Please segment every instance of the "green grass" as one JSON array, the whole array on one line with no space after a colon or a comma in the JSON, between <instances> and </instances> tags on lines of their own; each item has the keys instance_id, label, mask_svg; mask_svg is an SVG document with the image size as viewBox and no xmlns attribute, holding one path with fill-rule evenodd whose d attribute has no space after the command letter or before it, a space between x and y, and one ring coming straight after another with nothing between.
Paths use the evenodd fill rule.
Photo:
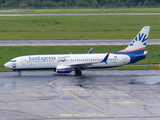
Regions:
<instances>
[{"instance_id":1,"label":"green grass","mask_svg":"<svg viewBox=\"0 0 160 120\"><path fill-rule=\"evenodd\" d=\"M149 38L155 39L159 39L160 35L159 36L160 28L158 25L160 24L160 19L159 15L142 15L144 16L138 15L113 15L105 16L101 15L103 16L15 16L1 16L0 19L0 40L49 40L66 39L64 40L73 39L126 39L132 39L140 30L143 26L151 26L151 30L150 33Z\"/></svg>"},{"instance_id":2,"label":"green grass","mask_svg":"<svg viewBox=\"0 0 160 120\"><path fill-rule=\"evenodd\" d=\"M104 70L154 70L159 70L160 68L155 67L154 65L149 66L145 65L147 66L123 66L112 68L104 69ZM98 70L103 70L102 68ZM95 70L97 70L96 68Z\"/></svg>"},{"instance_id":3,"label":"green grass","mask_svg":"<svg viewBox=\"0 0 160 120\"><path fill-rule=\"evenodd\" d=\"M73 9L25 9L25 8L21 10L10 10L7 12L0 12L0 14L14 14L12 13L17 14L61 14L76 13L158 13L160 12L160 8L110 8L94 9L75 9L77 8Z\"/></svg>"},{"instance_id":4,"label":"green grass","mask_svg":"<svg viewBox=\"0 0 160 120\"><path fill-rule=\"evenodd\" d=\"M160 12L160 8L109 8L105 9L101 8L103 9L54 9L50 10L50 9L37 10L33 10L32 13L46 13L44 14L51 13L57 14L68 13L158 13Z\"/></svg>"},{"instance_id":5,"label":"green grass","mask_svg":"<svg viewBox=\"0 0 160 120\"><path fill-rule=\"evenodd\" d=\"M76 54L87 53L90 48L93 47L94 47L93 53L101 53L112 52L116 52L116 51L124 49L127 46L123 45L118 45L116 46L53 46L18 46L0 47L0 71L11 71L8 69L3 67L4 63L8 62L9 61L13 58L20 56L26 55L30 55L51 54L71 54L69 53ZM148 53L154 53L156 54L148 55L146 59L143 60L136 63L137 64L160 64L160 58L159 60L160 54L160 50L159 52L160 46L160 45L148 45L146 51L147 49ZM149 67L143 66L122 66L124 67L110 68L113 69L120 69L124 70L127 69L131 70L136 69L159 69L152 66L147 66Z\"/></svg>"}]
</instances>

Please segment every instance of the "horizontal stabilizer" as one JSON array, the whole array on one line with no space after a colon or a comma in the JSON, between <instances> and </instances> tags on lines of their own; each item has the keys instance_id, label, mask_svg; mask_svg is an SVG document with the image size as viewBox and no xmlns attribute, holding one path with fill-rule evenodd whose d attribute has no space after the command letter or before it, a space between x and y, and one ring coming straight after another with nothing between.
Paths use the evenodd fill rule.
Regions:
<instances>
[{"instance_id":1,"label":"horizontal stabilizer","mask_svg":"<svg viewBox=\"0 0 160 120\"><path fill-rule=\"evenodd\" d=\"M151 53L147 54L136 55L133 57L141 57L153 54L155 53Z\"/></svg>"}]
</instances>

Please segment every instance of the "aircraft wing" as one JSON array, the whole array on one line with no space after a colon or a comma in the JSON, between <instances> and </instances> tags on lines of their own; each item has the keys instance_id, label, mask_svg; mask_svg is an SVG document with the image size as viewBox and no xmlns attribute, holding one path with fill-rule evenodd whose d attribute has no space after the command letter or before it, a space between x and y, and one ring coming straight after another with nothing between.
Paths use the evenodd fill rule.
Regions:
<instances>
[{"instance_id":1,"label":"aircraft wing","mask_svg":"<svg viewBox=\"0 0 160 120\"><path fill-rule=\"evenodd\" d=\"M91 66L93 64L105 62L103 63L108 64L107 61L110 53L107 53L107 54L103 60L101 61L96 62L98 61L95 62L91 61L92 62L80 63L67 64L67 66L71 66L73 68L77 68Z\"/></svg>"},{"instance_id":2,"label":"aircraft wing","mask_svg":"<svg viewBox=\"0 0 160 120\"><path fill-rule=\"evenodd\" d=\"M79 68L89 66L90 66L94 63L84 63L80 64L75 64L69 65L73 68Z\"/></svg>"}]
</instances>

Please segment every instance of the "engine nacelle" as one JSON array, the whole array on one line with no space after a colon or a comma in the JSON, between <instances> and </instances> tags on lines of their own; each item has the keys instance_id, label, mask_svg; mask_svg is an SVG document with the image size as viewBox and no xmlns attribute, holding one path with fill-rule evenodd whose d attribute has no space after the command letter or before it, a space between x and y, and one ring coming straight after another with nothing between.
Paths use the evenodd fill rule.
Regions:
<instances>
[{"instance_id":1,"label":"engine nacelle","mask_svg":"<svg viewBox=\"0 0 160 120\"><path fill-rule=\"evenodd\" d=\"M58 73L71 73L72 69L71 71L71 66L57 66L56 71Z\"/></svg>"}]
</instances>

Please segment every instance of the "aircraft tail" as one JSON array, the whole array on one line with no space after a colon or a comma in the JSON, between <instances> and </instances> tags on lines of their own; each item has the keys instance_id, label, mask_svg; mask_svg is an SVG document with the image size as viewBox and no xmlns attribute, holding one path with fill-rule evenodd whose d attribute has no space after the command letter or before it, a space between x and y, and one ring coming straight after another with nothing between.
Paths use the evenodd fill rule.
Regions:
<instances>
[{"instance_id":1,"label":"aircraft tail","mask_svg":"<svg viewBox=\"0 0 160 120\"><path fill-rule=\"evenodd\" d=\"M144 49L145 51L146 46L149 33L150 29L150 26L144 26L141 30L137 35L131 42L128 46L129 47L127 47L123 50L121 50L115 53L122 54L144 54L145 53Z\"/></svg>"}]
</instances>

